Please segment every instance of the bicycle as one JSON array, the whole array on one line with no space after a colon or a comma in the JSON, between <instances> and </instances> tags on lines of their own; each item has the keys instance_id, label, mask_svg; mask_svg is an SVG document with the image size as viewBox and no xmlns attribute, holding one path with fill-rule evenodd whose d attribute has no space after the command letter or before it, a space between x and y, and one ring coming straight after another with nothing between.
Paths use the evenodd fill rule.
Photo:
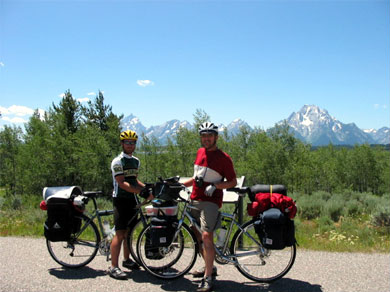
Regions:
<instances>
[{"instance_id":1,"label":"bicycle","mask_svg":"<svg viewBox=\"0 0 390 292\"><path fill-rule=\"evenodd\" d=\"M296 246L295 244L282 250L270 250L263 247L255 231L254 225L257 220L256 218L242 224L239 224L236 220L238 216L239 204L237 200L233 214L221 213L222 220L227 222L227 233L225 238L220 247L215 244L216 260L219 264L232 264L246 277L257 282L271 282L281 278L290 270L294 263L296 255ZM178 224L172 243L167 247L160 247L161 254L165 256L160 259L149 259L145 256L147 251L146 246L150 229L150 225L146 226L138 237L137 246L137 255L144 268L151 274L156 277L162 279L174 279L182 276L191 270L195 263L199 252L199 244L193 231L184 221L187 219L190 225L197 229L200 233L201 228L194 218L190 215L190 210L194 208L191 204L190 200L180 197L175 201L184 203L183 210L178 220ZM240 201L245 195L250 193L250 188L230 188L229 191L237 192ZM181 188L186 192L189 198L190 191L184 186ZM233 231L233 227L238 228L230 241L231 236Z\"/></svg>"},{"instance_id":2,"label":"bicycle","mask_svg":"<svg viewBox=\"0 0 390 292\"><path fill-rule=\"evenodd\" d=\"M109 233L105 232L101 217L113 215L113 210L98 210L96 198L103 193L99 191L97 192L83 192L82 196L82 200L85 205L92 199L94 209L89 216L83 213L77 213L74 217L82 221L78 232L72 233L68 241L58 241L54 242L46 239L46 243L49 253L54 260L61 265L67 268L79 268L85 266L93 260L99 251L101 255L106 256L106 260L110 261L110 248L111 240L115 232L113 227ZM147 203L147 201L140 203L137 196L135 196L137 204L137 211L135 215L129 222L129 226L133 226L129 231L127 241L130 253L137 263L140 263L135 250L134 237L138 236L139 231L143 229L147 224L147 219L144 215L141 207ZM98 227L93 220L97 219Z\"/></svg>"}]
</instances>

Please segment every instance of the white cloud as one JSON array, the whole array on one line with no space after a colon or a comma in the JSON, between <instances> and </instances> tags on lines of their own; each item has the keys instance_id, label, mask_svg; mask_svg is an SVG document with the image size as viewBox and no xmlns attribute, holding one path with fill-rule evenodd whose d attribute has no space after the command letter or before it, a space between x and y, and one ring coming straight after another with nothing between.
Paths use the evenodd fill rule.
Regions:
<instances>
[{"instance_id":1,"label":"white cloud","mask_svg":"<svg viewBox=\"0 0 390 292\"><path fill-rule=\"evenodd\" d=\"M65 97L65 93L61 93L63 94L59 94L58 97L63 98Z\"/></svg>"},{"instance_id":2,"label":"white cloud","mask_svg":"<svg viewBox=\"0 0 390 292\"><path fill-rule=\"evenodd\" d=\"M0 67L4 67L6 65L2 62L0 62Z\"/></svg>"},{"instance_id":3,"label":"white cloud","mask_svg":"<svg viewBox=\"0 0 390 292\"><path fill-rule=\"evenodd\" d=\"M44 121L45 119L45 115L46 111L42 109L38 109L38 112L40 120Z\"/></svg>"},{"instance_id":4,"label":"white cloud","mask_svg":"<svg viewBox=\"0 0 390 292\"><path fill-rule=\"evenodd\" d=\"M23 119L24 118L17 117L11 118L7 116L3 116L5 117L2 117L2 120L12 123L25 123L28 121Z\"/></svg>"},{"instance_id":5,"label":"white cloud","mask_svg":"<svg viewBox=\"0 0 390 292\"><path fill-rule=\"evenodd\" d=\"M0 106L0 113L3 115L7 115L8 113L8 109L4 107Z\"/></svg>"},{"instance_id":6,"label":"white cloud","mask_svg":"<svg viewBox=\"0 0 390 292\"><path fill-rule=\"evenodd\" d=\"M97 94L94 92L90 92L86 94L89 96L94 96Z\"/></svg>"},{"instance_id":7,"label":"white cloud","mask_svg":"<svg viewBox=\"0 0 390 292\"><path fill-rule=\"evenodd\" d=\"M9 123L24 123L29 122L25 119L28 119L34 112L34 110L25 106L13 105L7 108L0 106L1 120L2 120ZM45 119L44 118L45 111L42 109L37 109L41 119ZM21 118L24 117L26 118Z\"/></svg>"},{"instance_id":8,"label":"white cloud","mask_svg":"<svg viewBox=\"0 0 390 292\"><path fill-rule=\"evenodd\" d=\"M373 107L374 105L374 109L378 110L376 109L385 109L386 110L387 109L387 105L382 104L384 105L378 104L374 104Z\"/></svg>"},{"instance_id":9,"label":"white cloud","mask_svg":"<svg viewBox=\"0 0 390 292\"><path fill-rule=\"evenodd\" d=\"M154 82L150 80L137 80L137 84L142 87L151 86L155 85L154 84Z\"/></svg>"},{"instance_id":10,"label":"white cloud","mask_svg":"<svg viewBox=\"0 0 390 292\"><path fill-rule=\"evenodd\" d=\"M30 108L23 106L13 105L7 109L7 114L9 115L26 116L32 115L34 112L34 110Z\"/></svg>"},{"instance_id":11,"label":"white cloud","mask_svg":"<svg viewBox=\"0 0 390 292\"><path fill-rule=\"evenodd\" d=\"M91 100L87 97L83 98L78 98L77 101L81 103L84 103L89 101Z\"/></svg>"}]
</instances>

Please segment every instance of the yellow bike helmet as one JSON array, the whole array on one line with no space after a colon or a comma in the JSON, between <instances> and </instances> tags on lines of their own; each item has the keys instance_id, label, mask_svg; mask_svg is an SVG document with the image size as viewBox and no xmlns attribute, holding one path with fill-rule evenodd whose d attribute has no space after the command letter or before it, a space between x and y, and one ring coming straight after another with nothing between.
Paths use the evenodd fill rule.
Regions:
<instances>
[{"instance_id":1,"label":"yellow bike helmet","mask_svg":"<svg viewBox=\"0 0 390 292\"><path fill-rule=\"evenodd\" d=\"M120 139L121 141L126 140L133 140L137 141L138 139L138 137L135 131L129 130L127 130L123 132L120 135Z\"/></svg>"}]
</instances>

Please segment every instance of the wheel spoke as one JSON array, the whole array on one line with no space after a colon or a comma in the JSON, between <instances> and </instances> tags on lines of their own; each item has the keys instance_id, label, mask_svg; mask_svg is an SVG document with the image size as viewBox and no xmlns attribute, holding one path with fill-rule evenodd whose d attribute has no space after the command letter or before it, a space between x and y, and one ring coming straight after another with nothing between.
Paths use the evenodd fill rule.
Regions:
<instances>
[{"instance_id":1,"label":"wheel spoke","mask_svg":"<svg viewBox=\"0 0 390 292\"><path fill-rule=\"evenodd\" d=\"M270 282L278 279L284 276L289 271L293 264L295 259L296 251L295 245L281 250L268 250L259 245L257 241L258 238L254 228L253 221L249 221L243 225L243 229L237 231L233 238L231 246L231 252L237 261L236 266L239 271L245 276L250 279L259 282Z\"/></svg>"},{"instance_id":2,"label":"wheel spoke","mask_svg":"<svg viewBox=\"0 0 390 292\"><path fill-rule=\"evenodd\" d=\"M194 235L187 225L183 224L177 236L173 241L171 245L167 247L151 247L146 243L149 239L148 233L151 227L149 226L145 228L138 239L137 246L137 253L140 261L147 271L158 278L167 279L174 279L183 275L189 271L195 263L198 251L198 246Z\"/></svg>"},{"instance_id":3,"label":"wheel spoke","mask_svg":"<svg viewBox=\"0 0 390 292\"><path fill-rule=\"evenodd\" d=\"M70 242L65 242L61 241L57 242L54 242L47 240L47 247L50 254L55 261L61 265L65 267L72 268L76 268L84 266L87 264L95 257L98 250L100 239L100 235L95 224L86 216L82 215L81 217L83 222L83 228L81 232L73 236Z\"/></svg>"}]
</instances>

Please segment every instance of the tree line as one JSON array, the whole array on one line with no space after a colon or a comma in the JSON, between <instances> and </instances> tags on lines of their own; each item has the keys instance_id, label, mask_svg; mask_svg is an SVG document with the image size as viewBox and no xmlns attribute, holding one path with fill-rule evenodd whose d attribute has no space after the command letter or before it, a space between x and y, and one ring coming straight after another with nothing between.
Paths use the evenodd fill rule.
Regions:
<instances>
[{"instance_id":1,"label":"tree line","mask_svg":"<svg viewBox=\"0 0 390 292\"><path fill-rule=\"evenodd\" d=\"M5 188L8 194L40 194L45 186L78 185L85 190L101 190L107 194L112 192L112 180L110 166L112 159L121 152L119 140L120 122L123 116L114 114L111 106L105 104L103 93L99 92L94 100L85 106L76 101L68 90L58 105L53 104L43 117L36 111L25 125L25 130L15 126L5 126L0 132L0 187ZM305 144L290 134L287 124L277 126L267 131L257 128L253 129L242 127L238 133L234 135L225 131L219 135L218 146L232 157L237 176L246 176L245 185L249 186L257 183L286 185L289 191L310 194L317 191L325 191L331 193L347 190L377 194L390 193L390 152L382 147L373 147L369 145L356 145L351 148L342 148L331 145L313 150L310 145ZM142 134L135 154L141 161L140 180L153 183L158 177L181 176L193 176L193 163L200 144L196 129L199 124L210 119L207 113L198 108L194 114L194 130L182 128L163 145L154 137L148 137Z\"/></svg>"}]
</instances>

